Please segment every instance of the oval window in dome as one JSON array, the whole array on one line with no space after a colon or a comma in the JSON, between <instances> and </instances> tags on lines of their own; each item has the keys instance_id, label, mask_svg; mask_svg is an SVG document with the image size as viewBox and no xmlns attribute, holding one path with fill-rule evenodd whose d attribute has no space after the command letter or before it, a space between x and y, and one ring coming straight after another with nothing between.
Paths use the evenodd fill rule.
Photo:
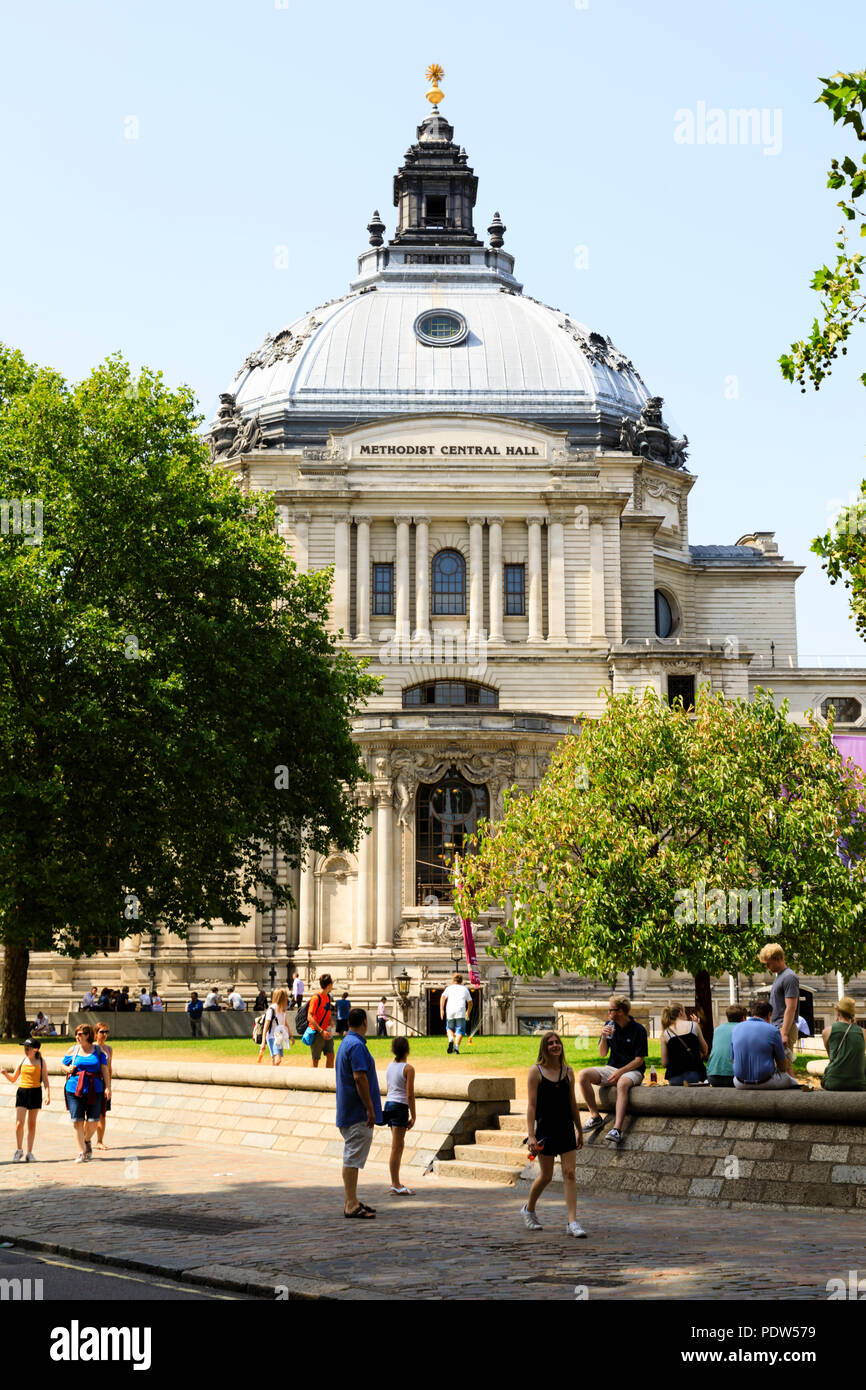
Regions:
<instances>
[{"instance_id":1,"label":"oval window in dome","mask_svg":"<svg viewBox=\"0 0 866 1390\"><path fill-rule=\"evenodd\" d=\"M454 311L447 310L424 311L415 321L415 333L419 340L425 344L434 346L457 345L465 339L468 333L468 326L463 316Z\"/></svg>"}]
</instances>

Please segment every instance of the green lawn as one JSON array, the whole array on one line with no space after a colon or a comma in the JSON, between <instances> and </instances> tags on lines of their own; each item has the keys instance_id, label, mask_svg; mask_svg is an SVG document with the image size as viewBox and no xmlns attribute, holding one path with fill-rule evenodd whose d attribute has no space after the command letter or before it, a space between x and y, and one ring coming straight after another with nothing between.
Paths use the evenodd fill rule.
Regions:
<instances>
[{"instance_id":1,"label":"green lawn","mask_svg":"<svg viewBox=\"0 0 866 1390\"><path fill-rule=\"evenodd\" d=\"M476 1035L471 1047L464 1041L460 1057L446 1056L446 1040L437 1036L410 1039L411 1055L416 1061L435 1060L440 1067L464 1071L515 1071L530 1067L538 1057L538 1039L530 1037ZM221 1062L255 1062L258 1049L251 1041L243 1039L201 1040L121 1040L113 1043L118 1057L129 1056ZM571 1065L588 1066L603 1063L594 1047L577 1047L575 1039L566 1039L567 1059ZM285 1058L284 1065L309 1065L309 1050L298 1041ZM373 1055L383 1062L391 1057L390 1040L371 1038L368 1042ZM42 1044L46 1056L63 1055L70 1043L50 1040ZM660 1064L660 1041L650 1039L649 1060ZM810 1054L795 1057L795 1071L804 1073ZM6 1044L8 1050L17 1044Z\"/></svg>"}]
</instances>

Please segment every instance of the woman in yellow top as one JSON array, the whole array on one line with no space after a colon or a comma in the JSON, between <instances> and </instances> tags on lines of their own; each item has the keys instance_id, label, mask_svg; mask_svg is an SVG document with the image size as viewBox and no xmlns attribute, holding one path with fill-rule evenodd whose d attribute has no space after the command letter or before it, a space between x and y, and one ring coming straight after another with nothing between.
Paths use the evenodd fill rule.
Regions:
<instances>
[{"instance_id":1,"label":"woman in yellow top","mask_svg":"<svg viewBox=\"0 0 866 1390\"><path fill-rule=\"evenodd\" d=\"M12 1162L19 1162L25 1157L23 1147L25 1115L27 1119L27 1144L26 1161L35 1161L33 1150L38 1113L42 1106L42 1089L44 1084L46 1106L50 1104L50 1089L47 1068L39 1048L39 1044L28 1038L23 1045L25 1057L14 1072L9 1068L3 1067L3 1074L10 1083L19 1083L16 1095L16 1148Z\"/></svg>"}]
</instances>

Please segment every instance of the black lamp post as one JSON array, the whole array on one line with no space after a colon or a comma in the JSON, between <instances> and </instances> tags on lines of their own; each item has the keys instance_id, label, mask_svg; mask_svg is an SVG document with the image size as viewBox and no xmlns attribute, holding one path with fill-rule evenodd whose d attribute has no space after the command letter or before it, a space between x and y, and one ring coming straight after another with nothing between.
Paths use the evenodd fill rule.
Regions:
<instances>
[{"instance_id":1,"label":"black lamp post","mask_svg":"<svg viewBox=\"0 0 866 1390\"><path fill-rule=\"evenodd\" d=\"M511 976L507 974L499 978L499 992L496 997L495 1001L499 1009L501 1022L505 1023L507 1018L508 1011L513 995L513 980Z\"/></svg>"},{"instance_id":2,"label":"black lamp post","mask_svg":"<svg viewBox=\"0 0 866 1390\"><path fill-rule=\"evenodd\" d=\"M409 1003L409 996L411 985L411 980L404 966L399 975L395 977L394 981L403 1015L404 1027L407 1022Z\"/></svg>"}]
</instances>

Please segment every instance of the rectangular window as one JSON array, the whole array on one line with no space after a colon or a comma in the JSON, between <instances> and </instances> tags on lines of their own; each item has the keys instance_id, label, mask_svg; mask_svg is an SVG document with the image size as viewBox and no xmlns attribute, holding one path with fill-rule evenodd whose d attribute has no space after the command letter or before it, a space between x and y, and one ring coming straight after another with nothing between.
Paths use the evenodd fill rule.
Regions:
<instances>
[{"instance_id":1,"label":"rectangular window","mask_svg":"<svg viewBox=\"0 0 866 1390\"><path fill-rule=\"evenodd\" d=\"M504 568L505 592L505 616L525 616L525 566L521 564L506 564Z\"/></svg>"},{"instance_id":2,"label":"rectangular window","mask_svg":"<svg viewBox=\"0 0 866 1390\"><path fill-rule=\"evenodd\" d=\"M375 563L372 567L372 616L389 616L394 614L394 565L390 563Z\"/></svg>"},{"instance_id":3,"label":"rectangular window","mask_svg":"<svg viewBox=\"0 0 866 1390\"><path fill-rule=\"evenodd\" d=\"M677 676L668 676L668 701L671 706L678 698L682 700L683 707L687 710L693 709L695 702L695 675Z\"/></svg>"}]
</instances>

